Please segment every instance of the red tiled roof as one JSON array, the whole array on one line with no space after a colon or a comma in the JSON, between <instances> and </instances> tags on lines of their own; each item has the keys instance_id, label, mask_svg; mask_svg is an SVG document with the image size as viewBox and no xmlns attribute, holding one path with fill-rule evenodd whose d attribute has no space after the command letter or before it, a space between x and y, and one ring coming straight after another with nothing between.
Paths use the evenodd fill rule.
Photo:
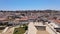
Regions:
<instances>
[{"instance_id":1,"label":"red tiled roof","mask_svg":"<svg viewBox=\"0 0 60 34\"><path fill-rule=\"evenodd\" d=\"M16 20L28 20L28 17L24 16L26 17L19 18L21 19L17 18Z\"/></svg>"},{"instance_id":2,"label":"red tiled roof","mask_svg":"<svg viewBox=\"0 0 60 34\"><path fill-rule=\"evenodd\" d=\"M29 16L29 19L33 19L37 18L37 16Z\"/></svg>"},{"instance_id":3,"label":"red tiled roof","mask_svg":"<svg viewBox=\"0 0 60 34\"><path fill-rule=\"evenodd\" d=\"M54 22L59 23L60 23L60 20L56 20L58 19L54 20Z\"/></svg>"},{"instance_id":4,"label":"red tiled roof","mask_svg":"<svg viewBox=\"0 0 60 34\"><path fill-rule=\"evenodd\" d=\"M0 18L0 21L4 21L8 19L5 18Z\"/></svg>"}]
</instances>

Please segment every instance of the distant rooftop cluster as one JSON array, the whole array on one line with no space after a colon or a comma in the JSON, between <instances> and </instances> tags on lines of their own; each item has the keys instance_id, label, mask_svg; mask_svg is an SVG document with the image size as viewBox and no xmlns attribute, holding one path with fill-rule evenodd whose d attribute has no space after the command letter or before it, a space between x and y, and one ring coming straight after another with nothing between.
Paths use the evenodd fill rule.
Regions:
<instances>
[{"instance_id":1,"label":"distant rooftop cluster","mask_svg":"<svg viewBox=\"0 0 60 34\"><path fill-rule=\"evenodd\" d=\"M4 21L4 20L8 21L9 20L16 20L14 19L19 20L27 20L32 21L30 20L34 21L38 21L43 18L45 19L48 20L46 19L50 19L54 18L55 20L55 18L60 19L60 11L54 10L23 10L11 11L5 11L1 10L0 13L0 20ZM45 17L46 17L47 18L45 18Z\"/></svg>"}]
</instances>

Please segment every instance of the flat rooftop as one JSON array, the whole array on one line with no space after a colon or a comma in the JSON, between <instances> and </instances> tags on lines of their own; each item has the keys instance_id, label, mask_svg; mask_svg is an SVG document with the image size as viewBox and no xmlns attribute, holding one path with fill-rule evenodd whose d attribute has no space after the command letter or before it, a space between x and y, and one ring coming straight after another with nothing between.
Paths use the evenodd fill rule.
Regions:
<instances>
[{"instance_id":1,"label":"flat rooftop","mask_svg":"<svg viewBox=\"0 0 60 34\"><path fill-rule=\"evenodd\" d=\"M0 30L0 34L2 31L4 30Z\"/></svg>"},{"instance_id":2,"label":"flat rooftop","mask_svg":"<svg viewBox=\"0 0 60 34\"><path fill-rule=\"evenodd\" d=\"M50 34L45 30L40 31L42 30L40 30L36 32L38 33L36 34Z\"/></svg>"},{"instance_id":3,"label":"flat rooftop","mask_svg":"<svg viewBox=\"0 0 60 34\"><path fill-rule=\"evenodd\" d=\"M49 34L46 30L46 26L36 26L37 30L37 34Z\"/></svg>"}]
</instances>

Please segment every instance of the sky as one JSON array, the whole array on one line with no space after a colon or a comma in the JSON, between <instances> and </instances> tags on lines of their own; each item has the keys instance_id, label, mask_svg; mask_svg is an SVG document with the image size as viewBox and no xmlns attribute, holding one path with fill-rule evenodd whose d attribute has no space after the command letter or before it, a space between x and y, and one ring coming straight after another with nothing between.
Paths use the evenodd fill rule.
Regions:
<instances>
[{"instance_id":1,"label":"sky","mask_svg":"<svg viewBox=\"0 0 60 34\"><path fill-rule=\"evenodd\" d=\"M0 0L0 10L44 10L48 9L55 10L60 10L60 0Z\"/></svg>"}]
</instances>

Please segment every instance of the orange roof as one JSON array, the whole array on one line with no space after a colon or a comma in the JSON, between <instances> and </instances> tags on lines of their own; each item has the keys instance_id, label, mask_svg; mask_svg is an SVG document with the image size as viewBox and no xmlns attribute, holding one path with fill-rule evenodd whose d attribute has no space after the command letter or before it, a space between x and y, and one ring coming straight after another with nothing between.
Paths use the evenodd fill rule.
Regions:
<instances>
[{"instance_id":1,"label":"orange roof","mask_svg":"<svg viewBox=\"0 0 60 34\"><path fill-rule=\"evenodd\" d=\"M54 20L54 22L60 23L60 20Z\"/></svg>"},{"instance_id":2,"label":"orange roof","mask_svg":"<svg viewBox=\"0 0 60 34\"><path fill-rule=\"evenodd\" d=\"M29 19L33 19L37 18L37 16L29 16Z\"/></svg>"},{"instance_id":3,"label":"orange roof","mask_svg":"<svg viewBox=\"0 0 60 34\"><path fill-rule=\"evenodd\" d=\"M8 22L8 19L4 18L0 18L0 21L4 22Z\"/></svg>"},{"instance_id":4,"label":"orange roof","mask_svg":"<svg viewBox=\"0 0 60 34\"><path fill-rule=\"evenodd\" d=\"M6 18L0 18L1 21L6 20Z\"/></svg>"}]
</instances>

